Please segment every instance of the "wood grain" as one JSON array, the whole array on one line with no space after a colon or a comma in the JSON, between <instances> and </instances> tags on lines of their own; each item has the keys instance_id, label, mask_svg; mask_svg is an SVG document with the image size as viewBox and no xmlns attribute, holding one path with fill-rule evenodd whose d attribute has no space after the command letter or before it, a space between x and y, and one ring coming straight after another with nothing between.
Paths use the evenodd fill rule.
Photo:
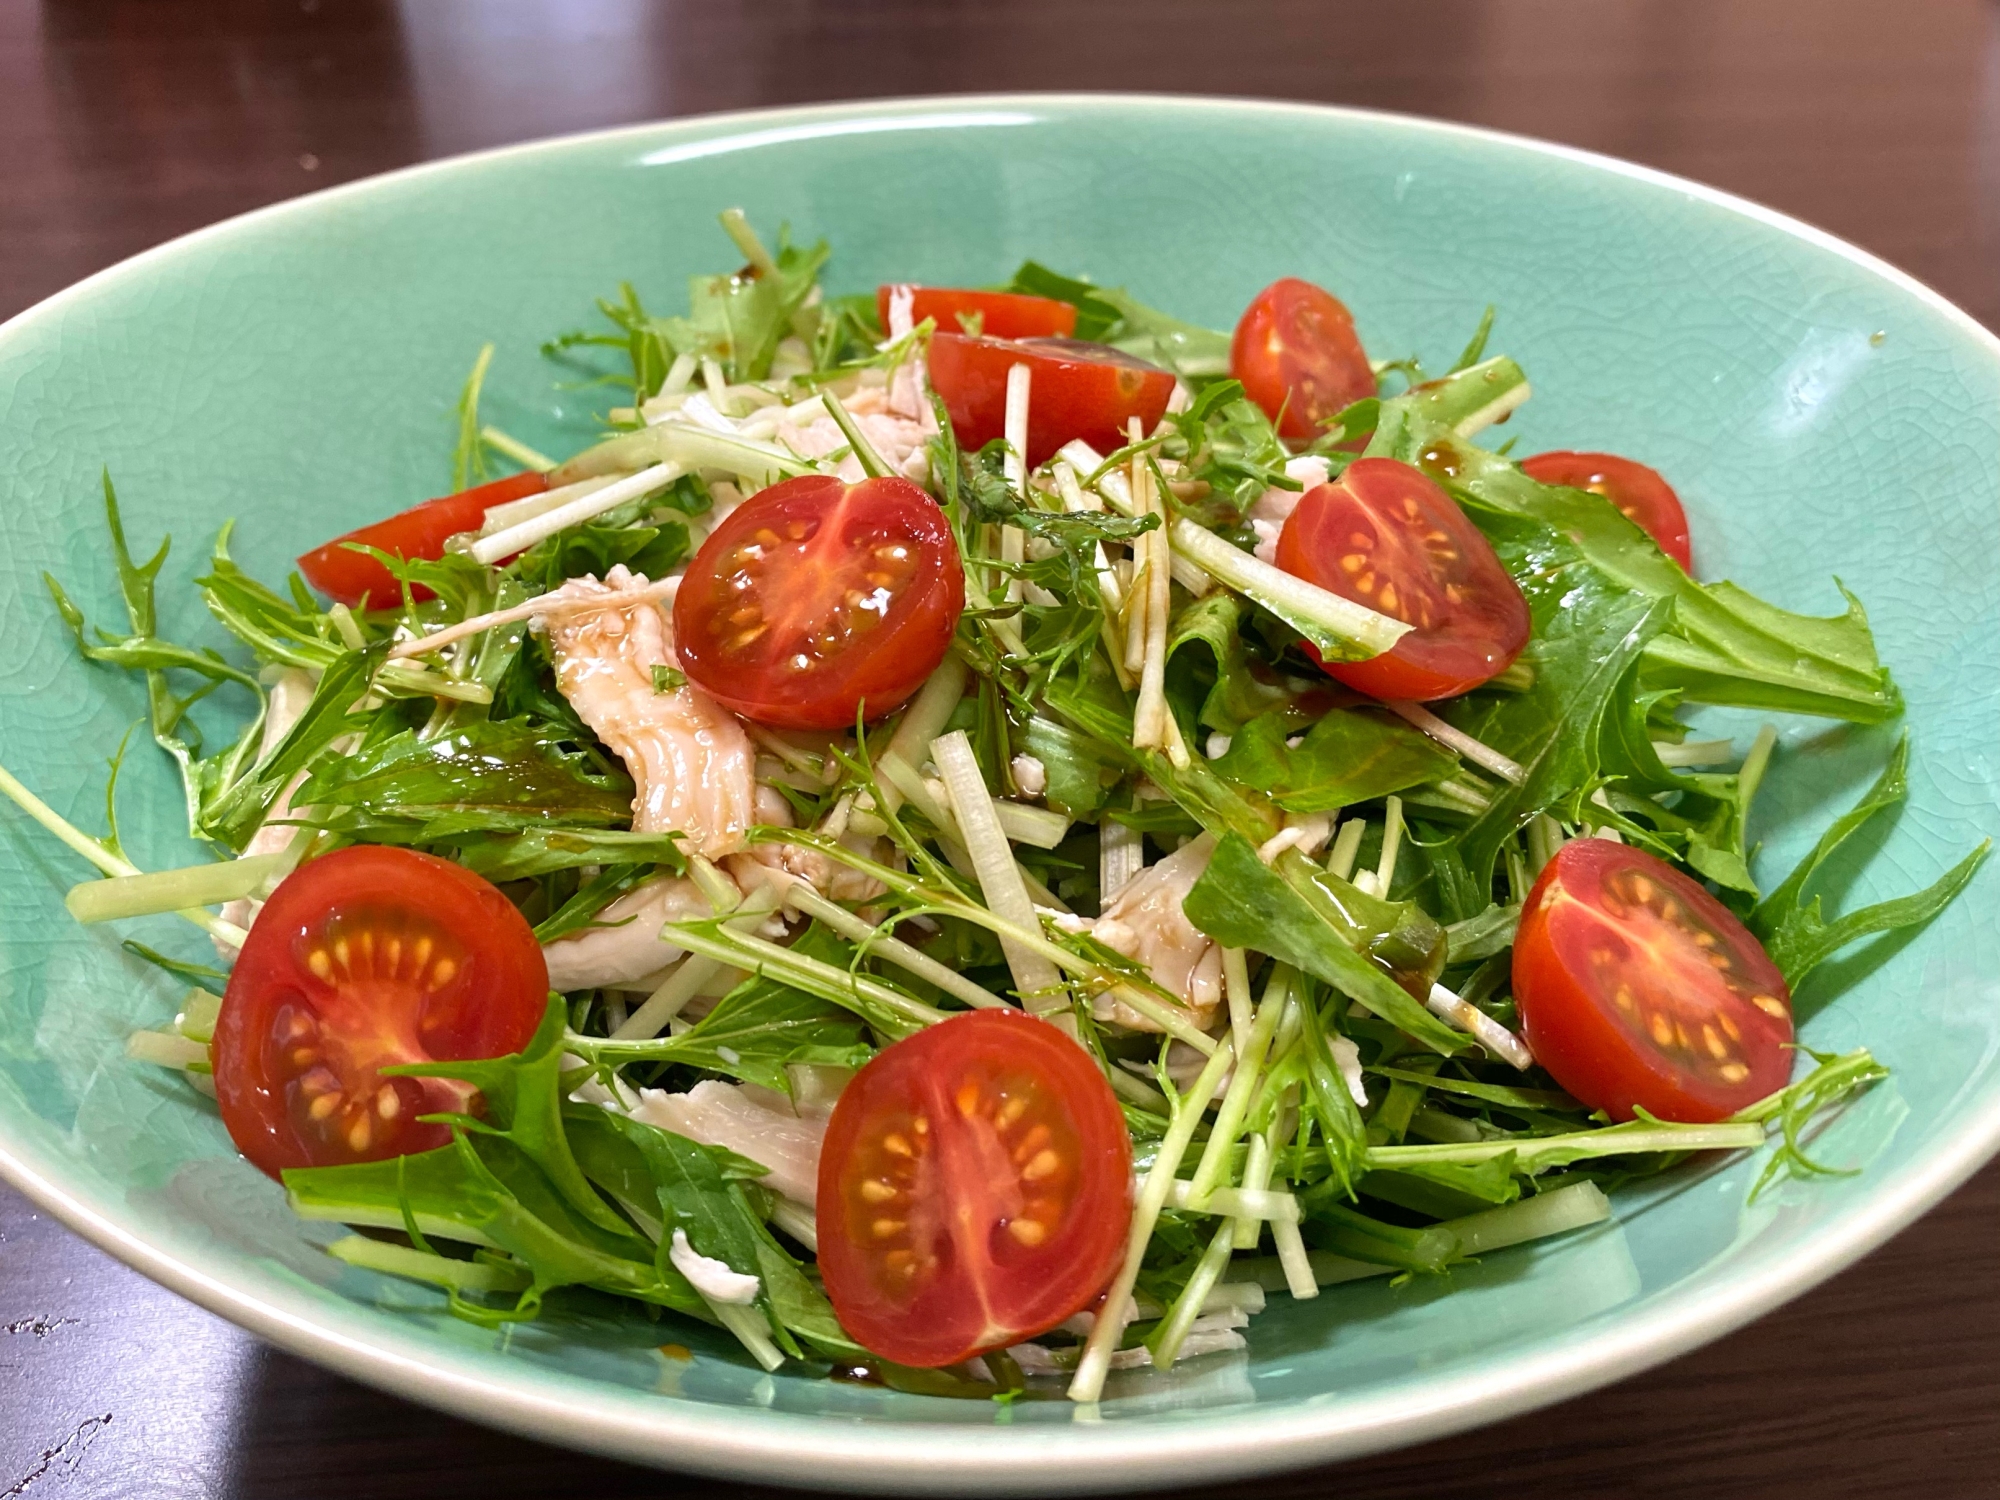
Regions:
<instances>
[{"instance_id":1,"label":"wood grain","mask_svg":"<svg viewBox=\"0 0 2000 1500\"><path fill-rule=\"evenodd\" d=\"M2000 326L2000 9L1971 0L1603 0L1430 0L1396 6L1262 0L1220 8L1206 0L845 0L403 0L0 0L0 317L157 241L277 199L439 155L561 131L719 109L887 94L1083 87L1305 98L1440 115L1625 156L1758 198L1863 244ZM1453 1440L1346 1466L1188 1493L1445 1500L1486 1495L1736 1497L1976 1496L2000 1490L2000 1171L1993 1167L1866 1262L1754 1326L1663 1368L1593 1395ZM305 1493L438 1500L572 1493L607 1500L682 1490L685 1482L508 1438L376 1394L277 1353L135 1276L0 1190L0 1496L277 1498ZM702 1493L744 1497L774 1492L703 1482Z\"/></svg>"}]
</instances>

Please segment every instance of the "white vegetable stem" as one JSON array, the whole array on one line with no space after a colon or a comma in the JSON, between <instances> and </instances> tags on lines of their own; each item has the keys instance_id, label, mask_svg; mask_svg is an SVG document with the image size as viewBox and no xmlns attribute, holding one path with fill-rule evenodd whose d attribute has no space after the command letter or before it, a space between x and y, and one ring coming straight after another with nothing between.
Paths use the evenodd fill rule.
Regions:
<instances>
[{"instance_id":1,"label":"white vegetable stem","mask_svg":"<svg viewBox=\"0 0 2000 1500\"><path fill-rule=\"evenodd\" d=\"M1173 522L1170 533L1173 548L1221 582L1249 596L1306 634L1323 650L1344 645L1358 648L1371 656L1390 650L1412 627L1406 623L1357 604L1266 563L1184 517Z\"/></svg>"},{"instance_id":2,"label":"white vegetable stem","mask_svg":"<svg viewBox=\"0 0 2000 1500\"><path fill-rule=\"evenodd\" d=\"M64 901L76 921L86 924L215 904L263 895L271 884L292 870L309 839L295 838L285 851L159 872L113 877L72 886Z\"/></svg>"},{"instance_id":3,"label":"white vegetable stem","mask_svg":"<svg viewBox=\"0 0 2000 1500\"><path fill-rule=\"evenodd\" d=\"M649 1040L659 1035L706 983L730 966L719 960L689 952L639 1008L611 1033L614 1040ZM755 928L778 904L777 894L769 887L760 887L743 900L725 926L731 931L747 932Z\"/></svg>"},{"instance_id":4,"label":"white vegetable stem","mask_svg":"<svg viewBox=\"0 0 2000 1500\"><path fill-rule=\"evenodd\" d=\"M1525 780L1526 772L1519 763L1451 725L1417 703L1404 700L1384 700L1384 705L1414 727L1471 761L1507 781L1518 784Z\"/></svg>"},{"instance_id":5,"label":"white vegetable stem","mask_svg":"<svg viewBox=\"0 0 2000 1500\"><path fill-rule=\"evenodd\" d=\"M895 937L879 932L875 926L841 905L823 896L805 880L796 880L786 891L786 901L854 942L977 1008L1011 1008L1008 1002Z\"/></svg>"},{"instance_id":6,"label":"white vegetable stem","mask_svg":"<svg viewBox=\"0 0 2000 1500\"><path fill-rule=\"evenodd\" d=\"M942 730L963 696L969 669L957 655L948 653L908 706L877 765L884 774L880 789L890 811L898 809L904 797L903 790L887 777L887 762L893 760L913 772L929 757L931 743Z\"/></svg>"},{"instance_id":7,"label":"white vegetable stem","mask_svg":"<svg viewBox=\"0 0 2000 1500\"><path fill-rule=\"evenodd\" d=\"M1105 1297L1104 1310L1096 1319L1067 1393L1077 1403L1095 1403L1100 1399L1112 1355L1123 1337L1126 1311L1148 1244L1198 1124L1234 1058L1234 1048L1226 1039L1205 1065L1187 1094L1183 1096L1136 1199L1125 1258Z\"/></svg>"},{"instance_id":8,"label":"white vegetable stem","mask_svg":"<svg viewBox=\"0 0 2000 1500\"><path fill-rule=\"evenodd\" d=\"M471 556L480 563L492 566L567 528L580 523L673 482L687 471L681 463L661 462L575 498L562 505L476 541L470 549Z\"/></svg>"},{"instance_id":9,"label":"white vegetable stem","mask_svg":"<svg viewBox=\"0 0 2000 1500\"><path fill-rule=\"evenodd\" d=\"M950 804L988 906L1003 920L1032 932L1040 931L1040 920L1021 878L965 732L955 731L933 740L930 753L940 772ZM1066 1007L1069 1000L1058 971L1051 961L1002 936L1001 945L1023 1003L1032 1013L1045 1013Z\"/></svg>"},{"instance_id":10,"label":"white vegetable stem","mask_svg":"<svg viewBox=\"0 0 2000 1500\"><path fill-rule=\"evenodd\" d=\"M1434 983L1425 1002L1428 1009L1449 1025L1472 1036L1490 1052L1524 1072L1534 1066L1534 1058L1523 1041L1476 1007L1442 985Z\"/></svg>"},{"instance_id":11,"label":"white vegetable stem","mask_svg":"<svg viewBox=\"0 0 2000 1500\"><path fill-rule=\"evenodd\" d=\"M1100 903L1107 903L1132 879L1144 869L1143 833L1139 830L1107 819L1100 826Z\"/></svg>"},{"instance_id":12,"label":"white vegetable stem","mask_svg":"<svg viewBox=\"0 0 2000 1500\"><path fill-rule=\"evenodd\" d=\"M620 609L641 603L671 600L679 590L680 578L676 576L638 587L593 595L550 594L540 596L521 605L468 618L425 636L398 643L388 654L391 660L431 653L457 641L497 627L546 615L590 613L607 609Z\"/></svg>"},{"instance_id":13,"label":"white vegetable stem","mask_svg":"<svg viewBox=\"0 0 2000 1500\"><path fill-rule=\"evenodd\" d=\"M138 867L114 853L103 843L84 834L64 819L9 772L0 766L0 791L22 808L33 820L90 863L111 877L135 877L142 873ZM246 930L196 907L181 909L176 914L206 931L218 940L240 949L247 936Z\"/></svg>"}]
</instances>

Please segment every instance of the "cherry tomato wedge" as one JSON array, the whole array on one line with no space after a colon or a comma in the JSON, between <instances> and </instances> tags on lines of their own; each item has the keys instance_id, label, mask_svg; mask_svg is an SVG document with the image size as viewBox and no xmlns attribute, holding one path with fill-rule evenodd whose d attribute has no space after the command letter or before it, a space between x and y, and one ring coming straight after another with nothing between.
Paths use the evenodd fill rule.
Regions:
<instances>
[{"instance_id":1,"label":"cherry tomato wedge","mask_svg":"<svg viewBox=\"0 0 2000 1500\"><path fill-rule=\"evenodd\" d=\"M1503 671L1526 645L1532 624L1526 600L1490 545L1455 502L1420 470L1394 460L1368 457L1351 463L1339 478L1304 495L1280 532L1276 562L1287 572L1414 626L1389 652L1361 662L1322 662L1329 675L1353 688L1386 699L1432 700L1465 692Z\"/></svg>"},{"instance_id":2,"label":"cherry tomato wedge","mask_svg":"<svg viewBox=\"0 0 2000 1500\"><path fill-rule=\"evenodd\" d=\"M1135 415L1148 433L1160 421L1176 382L1172 373L1104 345L1064 338L1005 339L940 333L933 337L929 357L930 380L947 408L959 443L970 450L1004 435L1007 379L1012 366L1023 363L1032 371L1026 461L1032 466L1045 462L1063 445L1078 438L1105 452L1127 442L1127 422Z\"/></svg>"},{"instance_id":3,"label":"cherry tomato wedge","mask_svg":"<svg viewBox=\"0 0 2000 1500\"><path fill-rule=\"evenodd\" d=\"M892 710L910 696L943 660L964 605L963 567L950 526L936 503L920 488L902 477L876 478L851 486L832 476L808 475L764 489L731 513L707 538L686 571L672 612L677 653L689 680L727 707L754 721L783 728L852 729L858 710L871 721Z\"/></svg>"},{"instance_id":4,"label":"cherry tomato wedge","mask_svg":"<svg viewBox=\"0 0 2000 1500\"><path fill-rule=\"evenodd\" d=\"M1665 1120L1701 1123L1722 1119L1785 1085L1793 1033L1789 992L1776 964L1736 918L1694 880L1645 851L1603 839L1583 838L1567 843L1545 867L1524 906L1512 962L1513 987L1526 1039L1537 1060L1576 1098L1623 1121L1642 1108Z\"/></svg>"},{"instance_id":5,"label":"cherry tomato wedge","mask_svg":"<svg viewBox=\"0 0 2000 1500\"><path fill-rule=\"evenodd\" d=\"M1685 571L1692 571L1689 528L1685 511L1675 491L1657 471L1641 463L1612 454L1566 451L1552 451L1520 460L1520 469L1539 482L1579 489L1602 495L1653 538L1657 545Z\"/></svg>"},{"instance_id":6,"label":"cherry tomato wedge","mask_svg":"<svg viewBox=\"0 0 2000 1500\"><path fill-rule=\"evenodd\" d=\"M1250 304L1237 325L1231 345L1230 374L1244 385L1246 394L1276 422L1281 436L1299 441L1316 437L1322 424L1359 399L1377 394L1377 381L1346 306L1322 288L1297 278L1284 278L1264 290Z\"/></svg>"},{"instance_id":7,"label":"cherry tomato wedge","mask_svg":"<svg viewBox=\"0 0 2000 1500\"><path fill-rule=\"evenodd\" d=\"M347 548L346 542L363 543L398 557L435 560L443 555L445 542L452 536L477 529L493 507L547 491L546 476L530 471L421 503L394 516L344 534L296 559L304 577L322 593L349 606L393 607L401 603L401 589L391 572L376 558ZM428 589L414 585L411 593L418 602L434 597Z\"/></svg>"},{"instance_id":8,"label":"cherry tomato wedge","mask_svg":"<svg viewBox=\"0 0 2000 1500\"><path fill-rule=\"evenodd\" d=\"M215 1089L224 1121L238 1150L274 1178L284 1169L382 1159L447 1144L446 1127L416 1123L419 1115L467 1108L466 1087L451 1081L380 1075L384 1065L499 1057L525 1048L546 1011L547 967L527 922L507 899L484 879L449 861L393 846L353 846L308 862L285 879L262 908L228 982L212 1045Z\"/></svg>"},{"instance_id":9,"label":"cherry tomato wedge","mask_svg":"<svg viewBox=\"0 0 2000 1500\"><path fill-rule=\"evenodd\" d=\"M970 331L968 324L975 326L979 334L991 338L1069 337L1075 329L1077 310L1071 303L1027 294L887 284L877 289L878 314L885 332L889 327L891 298L899 289L910 292L912 324L931 318L939 331L955 334Z\"/></svg>"},{"instance_id":10,"label":"cherry tomato wedge","mask_svg":"<svg viewBox=\"0 0 2000 1500\"><path fill-rule=\"evenodd\" d=\"M885 1049L850 1081L831 1115L822 1150L817 1185L819 1267L842 1328L869 1350L900 1364L935 1368L1035 1336L1086 1307L1107 1286L1123 1255L1132 1207L1130 1139L1115 1097L1090 1055L1050 1024L1011 1010L979 1010L939 1023Z\"/></svg>"}]
</instances>

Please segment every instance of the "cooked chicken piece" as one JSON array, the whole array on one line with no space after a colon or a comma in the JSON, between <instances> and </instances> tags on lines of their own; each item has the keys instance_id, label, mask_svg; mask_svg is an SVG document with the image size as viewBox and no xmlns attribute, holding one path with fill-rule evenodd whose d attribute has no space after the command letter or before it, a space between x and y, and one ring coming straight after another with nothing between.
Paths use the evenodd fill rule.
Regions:
<instances>
[{"instance_id":1,"label":"cooked chicken piece","mask_svg":"<svg viewBox=\"0 0 2000 1500\"><path fill-rule=\"evenodd\" d=\"M654 977L683 954L683 950L661 934L665 923L701 919L712 915L711 905L692 880L682 877L660 876L643 882L601 910L592 926L542 945L551 989L566 993L583 989L633 985Z\"/></svg>"},{"instance_id":2,"label":"cooked chicken piece","mask_svg":"<svg viewBox=\"0 0 2000 1500\"><path fill-rule=\"evenodd\" d=\"M1221 949L1189 921L1183 910L1183 900L1206 869L1214 846L1213 836L1203 835L1131 879L1120 889L1091 926L1092 935L1107 946L1145 966L1160 987L1187 1005L1197 1026L1207 1026L1223 997ZM1099 1017L1136 1030L1158 1030L1156 1025L1106 994L1097 1001Z\"/></svg>"},{"instance_id":3,"label":"cooked chicken piece","mask_svg":"<svg viewBox=\"0 0 2000 1500\"><path fill-rule=\"evenodd\" d=\"M638 787L633 806L634 831L681 831L688 849L714 859L742 848L743 830L755 821L754 747L736 717L690 683L666 692L655 689L651 670L658 665L678 669L668 616L657 603L650 602L551 617L547 627L560 689L587 725L622 759ZM647 579L620 566L610 569L603 584L587 576L570 580L557 592L577 597L645 586Z\"/></svg>"},{"instance_id":4,"label":"cooked chicken piece","mask_svg":"<svg viewBox=\"0 0 2000 1500\"><path fill-rule=\"evenodd\" d=\"M1330 466L1324 457L1306 456L1289 460L1285 466L1286 476L1302 485L1301 490L1289 490L1275 486L1268 488L1250 508L1246 518L1258 540L1254 550L1259 560L1275 564L1278 538L1286 521L1305 493L1328 481Z\"/></svg>"},{"instance_id":5,"label":"cooked chicken piece","mask_svg":"<svg viewBox=\"0 0 2000 1500\"><path fill-rule=\"evenodd\" d=\"M864 385L842 401L861 432L893 471L921 482L928 469L927 441L938 432L934 416L915 383L916 377L900 372L893 386ZM818 458L848 446L847 438L830 414L803 424L781 422L774 437L804 458ZM841 460L836 471L849 483L858 483L866 476L858 459L851 454ZM905 370L916 363L908 360Z\"/></svg>"},{"instance_id":6,"label":"cooked chicken piece","mask_svg":"<svg viewBox=\"0 0 2000 1500\"><path fill-rule=\"evenodd\" d=\"M798 1106L781 1094L754 1086L704 1080L683 1094L645 1088L632 1117L704 1144L724 1147L771 1169L761 1183L809 1210L814 1204L821 1145L832 1105L829 1098L821 1108L802 1099Z\"/></svg>"}]
</instances>

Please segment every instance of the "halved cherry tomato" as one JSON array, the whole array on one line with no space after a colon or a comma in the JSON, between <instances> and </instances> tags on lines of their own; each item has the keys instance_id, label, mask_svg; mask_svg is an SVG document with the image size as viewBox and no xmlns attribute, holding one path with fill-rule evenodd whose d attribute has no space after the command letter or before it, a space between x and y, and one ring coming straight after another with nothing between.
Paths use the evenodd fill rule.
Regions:
<instances>
[{"instance_id":1,"label":"halved cherry tomato","mask_svg":"<svg viewBox=\"0 0 2000 1500\"><path fill-rule=\"evenodd\" d=\"M1077 310L1071 303L1027 294L915 286L884 285L877 289L878 314L885 331L890 326L890 302L895 291L906 289L911 293L913 324L931 318L940 332L956 334L967 331L966 322L976 318L979 335L992 338L1069 337L1075 329Z\"/></svg>"},{"instance_id":2,"label":"halved cherry tomato","mask_svg":"<svg viewBox=\"0 0 2000 1500\"><path fill-rule=\"evenodd\" d=\"M1283 570L1415 627L1388 652L1363 662L1322 662L1330 676L1360 691L1385 699L1432 700L1468 691L1503 671L1526 645L1532 624L1525 598L1486 540L1453 500L1421 471L1395 460L1370 457L1352 462L1338 479L1303 496L1280 532L1276 560Z\"/></svg>"},{"instance_id":3,"label":"halved cherry tomato","mask_svg":"<svg viewBox=\"0 0 2000 1500\"><path fill-rule=\"evenodd\" d=\"M958 442L970 450L1004 435L1007 379L1012 366L1025 363L1031 374L1026 462L1041 465L1066 443L1080 438L1103 452L1115 449L1127 442L1127 422L1136 415L1148 433L1160 421L1176 381L1171 373L1104 345L1064 338L1005 339L940 333L933 337L929 357L930 380L947 407Z\"/></svg>"},{"instance_id":4,"label":"halved cherry tomato","mask_svg":"<svg viewBox=\"0 0 2000 1500\"><path fill-rule=\"evenodd\" d=\"M859 1072L841 1095L824 1136L817 1185L819 1264L829 1298L844 1330L874 1353L906 1365L935 1368L1032 1337L1083 1309L1104 1290L1122 1259L1131 1213L1131 1143L1119 1106L1092 1057L1052 1025L1011 1010L980 1010L939 1023L887 1048Z\"/></svg>"},{"instance_id":5,"label":"halved cherry tomato","mask_svg":"<svg viewBox=\"0 0 2000 1500\"><path fill-rule=\"evenodd\" d=\"M884 476L851 486L832 476L808 475L764 489L734 511L711 533L689 565L674 603L676 651L689 680L727 707L757 722L787 728L852 729L858 709L871 720L893 710L913 693L943 660L964 605L963 567L950 526L931 496L905 478Z\"/></svg>"},{"instance_id":6,"label":"halved cherry tomato","mask_svg":"<svg viewBox=\"0 0 2000 1500\"><path fill-rule=\"evenodd\" d=\"M1675 491L1657 471L1636 461L1605 453L1554 451L1520 460L1520 469L1539 482L1585 490L1601 495L1651 536L1655 543L1685 571L1692 572L1691 547L1687 517Z\"/></svg>"},{"instance_id":7,"label":"halved cherry tomato","mask_svg":"<svg viewBox=\"0 0 2000 1500\"><path fill-rule=\"evenodd\" d=\"M1576 1098L1623 1121L1642 1108L1666 1121L1707 1122L1723 1119L1786 1084L1793 1033L1789 991L1777 966L1738 920L1694 880L1643 850L1602 839L1584 838L1567 843L1545 868L1525 904L1512 959L1513 987L1526 1039L1536 1059Z\"/></svg>"},{"instance_id":8,"label":"halved cherry tomato","mask_svg":"<svg viewBox=\"0 0 2000 1500\"><path fill-rule=\"evenodd\" d=\"M1359 399L1377 394L1377 381L1345 305L1321 287L1296 278L1284 278L1264 290L1251 303L1239 321L1231 343L1230 374L1244 385L1246 394L1276 422L1281 436L1299 441L1316 437L1323 423Z\"/></svg>"},{"instance_id":9,"label":"halved cherry tomato","mask_svg":"<svg viewBox=\"0 0 2000 1500\"><path fill-rule=\"evenodd\" d=\"M361 542L398 557L435 560L443 555L445 541L456 534L476 530L493 507L547 491L546 476L530 471L421 503L396 515L342 535L296 559L298 567L310 584L331 598L351 606L393 607L401 603L401 588L389 570L375 558L349 549L344 543ZM415 585L411 594L418 602L434 597L428 589Z\"/></svg>"},{"instance_id":10,"label":"halved cherry tomato","mask_svg":"<svg viewBox=\"0 0 2000 1500\"><path fill-rule=\"evenodd\" d=\"M223 1119L237 1147L252 1163L275 1178L283 1169L383 1159L447 1144L448 1128L416 1123L421 1114L467 1109L467 1087L447 1080L381 1076L384 1065L497 1057L520 1051L532 1039L549 999L546 965L528 924L512 904L486 880L449 861L394 846L352 846L312 860L290 874L265 903L230 976L212 1043L215 1088Z\"/></svg>"}]
</instances>

